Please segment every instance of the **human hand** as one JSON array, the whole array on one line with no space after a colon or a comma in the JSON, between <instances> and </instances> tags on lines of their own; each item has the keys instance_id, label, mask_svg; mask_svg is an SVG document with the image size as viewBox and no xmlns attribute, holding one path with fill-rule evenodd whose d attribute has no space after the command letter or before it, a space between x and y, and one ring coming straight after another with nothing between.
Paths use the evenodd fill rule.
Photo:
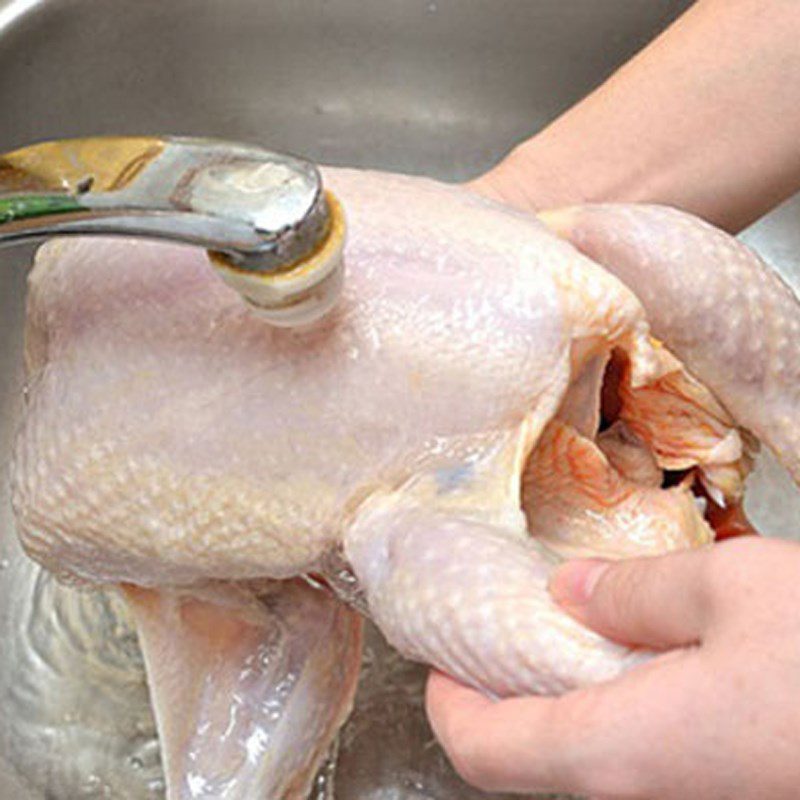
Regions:
<instances>
[{"instance_id":1,"label":"human hand","mask_svg":"<svg viewBox=\"0 0 800 800\"><path fill-rule=\"evenodd\" d=\"M552 576L551 593L570 614L611 639L666 651L610 683L571 692L559 697L525 697L494 701L435 672L428 682L427 707L432 726L457 770L468 782L486 790L528 793L537 790L562 790L599 798L701 798L705 800L795 798L800 786L800 612L800 545L748 537L718 544L708 549L619 562L575 561L565 564Z\"/></svg>"}]
</instances>

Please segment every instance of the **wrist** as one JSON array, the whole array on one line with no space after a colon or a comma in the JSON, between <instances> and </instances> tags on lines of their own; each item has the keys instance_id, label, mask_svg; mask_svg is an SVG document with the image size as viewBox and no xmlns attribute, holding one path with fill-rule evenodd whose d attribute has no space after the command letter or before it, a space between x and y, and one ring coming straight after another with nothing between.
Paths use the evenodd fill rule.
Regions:
<instances>
[{"instance_id":1,"label":"wrist","mask_svg":"<svg viewBox=\"0 0 800 800\"><path fill-rule=\"evenodd\" d=\"M586 199L574 181L562 171L552 166L552 159L548 158L538 140L534 137L516 147L494 167L466 184L468 188L482 195L527 212L536 213L541 210L557 208L582 202Z\"/></svg>"}]
</instances>

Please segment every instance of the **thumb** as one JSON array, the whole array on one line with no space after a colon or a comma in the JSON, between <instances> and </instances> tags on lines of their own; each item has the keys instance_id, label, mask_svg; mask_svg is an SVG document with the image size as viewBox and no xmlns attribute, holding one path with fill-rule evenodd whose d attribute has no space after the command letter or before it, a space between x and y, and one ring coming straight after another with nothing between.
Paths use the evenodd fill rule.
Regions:
<instances>
[{"instance_id":1,"label":"thumb","mask_svg":"<svg viewBox=\"0 0 800 800\"><path fill-rule=\"evenodd\" d=\"M626 644L663 649L695 643L701 640L708 615L708 593L705 589L704 582L709 550L680 552L661 556L620 561L582 560L569 561L557 568L551 576L550 591L555 601L576 619L604 636Z\"/></svg>"}]
</instances>

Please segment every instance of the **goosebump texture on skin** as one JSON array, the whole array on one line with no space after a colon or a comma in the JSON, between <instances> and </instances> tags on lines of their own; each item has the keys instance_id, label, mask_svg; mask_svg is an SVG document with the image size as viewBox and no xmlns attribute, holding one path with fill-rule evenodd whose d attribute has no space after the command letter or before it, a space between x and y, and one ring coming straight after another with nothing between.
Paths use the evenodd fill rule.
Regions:
<instances>
[{"instance_id":1,"label":"goosebump texture on skin","mask_svg":"<svg viewBox=\"0 0 800 800\"><path fill-rule=\"evenodd\" d=\"M197 619L214 619L216 612L181 615L187 593L199 604L239 609L224 596L269 579L269 596L299 592L294 577L311 574L317 583L354 587L383 633L397 648L495 696L561 691L614 677L644 657L589 632L553 605L546 588L550 569L563 556L578 553L621 557L707 544L714 535L691 496L692 480L721 502L738 503L752 456L754 439L738 427L743 422L779 453L796 474L798 439L786 420L797 410L798 337L775 346L763 337L800 326L798 303L752 254L711 228L662 210L578 210L546 221L609 269L604 269L539 221L459 189L421 178L329 169L324 179L345 207L348 223L344 296L328 318L301 330L265 326L214 274L204 253L189 248L114 240L61 240L42 247L31 275L27 343L29 398L16 449L12 491L21 538L29 554L57 574L82 583L124 584L142 625L145 651L181 651L196 666ZM724 347L719 369L706 318L663 309L694 296L689 281L719 260L736 262L721 273L724 286L743 277L757 281L759 295L733 294L732 337L753 332L754 302L765 303L781 317L763 328L741 370ZM618 377L619 408L613 426L601 433L601 392L611 363ZM148 660L160 727L175 732L163 672ZM318 707L320 737L329 742L351 695L333 692L334 712ZM349 609L341 620L322 604L330 625L348 638L341 657L351 659L358 633ZM286 645L309 634L301 616L277 617ZM337 651L304 647L295 679ZM246 617L247 641L257 653L270 626ZM154 620L159 603L177 619L170 639ZM660 294L642 276L656 257L664 284ZM687 471L681 484L661 490L663 469ZM763 410L748 400L759 381L767 401ZM308 707L287 701L281 708L295 710L308 725ZM171 797L188 797L178 777L172 777ZM321 686L319 681L294 680L293 687ZM680 437L668 419L681 419ZM240 646L230 658L247 661Z\"/></svg>"}]
</instances>

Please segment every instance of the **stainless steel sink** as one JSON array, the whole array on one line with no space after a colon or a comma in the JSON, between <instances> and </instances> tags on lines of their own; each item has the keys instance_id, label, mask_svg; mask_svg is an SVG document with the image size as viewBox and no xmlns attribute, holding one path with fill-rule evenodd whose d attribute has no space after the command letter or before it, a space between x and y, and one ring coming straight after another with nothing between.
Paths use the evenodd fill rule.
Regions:
<instances>
[{"instance_id":1,"label":"stainless steel sink","mask_svg":"<svg viewBox=\"0 0 800 800\"><path fill-rule=\"evenodd\" d=\"M488 167L516 141L533 132L588 91L690 4L685 0L605 0L383 0L369 3L353 0L0 0L0 151L43 138L99 133L163 133L211 135L258 142L330 163L380 167L459 180ZM114 617L108 600L53 586L24 561L14 541L5 476L0 487L0 799L159 798L158 759L135 640L123 622L106 625ZM424 798L478 798L451 774L424 721L419 697L424 671L392 656L374 632L370 633L369 677L362 686L357 711L341 739L335 797L348 800ZM21 398L21 350L26 252L0 253L0 463L5 467ZM790 537L800 516L798 493L769 458L755 477L751 513L768 533ZM800 200L792 200L745 233L745 237L800 285ZM78 642L54 671L47 649L88 614L94 621L96 640ZM41 722L29 742L13 719L21 702L32 702L42 700ZM74 727L93 725L102 744L83 747ZM38 668L50 675L44 688L36 684Z\"/></svg>"}]
</instances>

